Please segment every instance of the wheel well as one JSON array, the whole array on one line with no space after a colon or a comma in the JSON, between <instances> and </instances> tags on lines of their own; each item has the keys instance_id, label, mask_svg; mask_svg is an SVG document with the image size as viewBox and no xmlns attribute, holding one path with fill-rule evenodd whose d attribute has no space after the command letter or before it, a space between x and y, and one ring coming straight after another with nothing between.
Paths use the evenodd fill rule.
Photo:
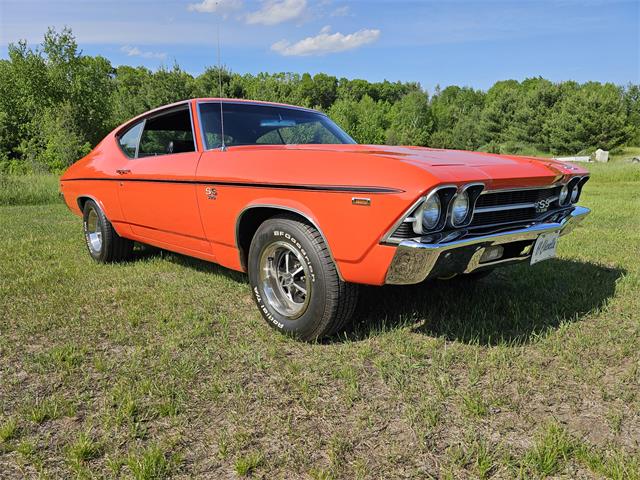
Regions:
<instances>
[{"instance_id":1,"label":"wheel well","mask_svg":"<svg viewBox=\"0 0 640 480\"><path fill-rule=\"evenodd\" d=\"M236 232L236 240L240 255L240 259L242 267L246 272L250 244L257 230L263 222L277 215L285 214L302 222L313 225L309 220L299 213L285 208L273 207L254 207L243 212L238 222Z\"/></svg>"},{"instance_id":2,"label":"wheel well","mask_svg":"<svg viewBox=\"0 0 640 480\"><path fill-rule=\"evenodd\" d=\"M85 211L84 210L84 207L87 201L91 199L90 197L85 196L81 196L77 198L77 204L81 212Z\"/></svg>"}]
</instances>

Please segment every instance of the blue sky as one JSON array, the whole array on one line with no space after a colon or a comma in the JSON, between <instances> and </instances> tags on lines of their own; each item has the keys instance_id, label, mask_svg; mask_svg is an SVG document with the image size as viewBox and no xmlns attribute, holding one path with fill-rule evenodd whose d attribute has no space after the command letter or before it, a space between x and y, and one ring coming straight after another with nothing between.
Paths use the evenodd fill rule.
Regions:
<instances>
[{"instance_id":1,"label":"blue sky","mask_svg":"<svg viewBox=\"0 0 640 480\"><path fill-rule=\"evenodd\" d=\"M339 77L417 81L430 91L437 85L467 85L486 89L497 80L541 76L556 81L565 80L613 82L619 84L640 83L640 0L583 0L481 1L379 0L357 1L329 0L0 0L0 56L6 59L8 43L24 38L30 43L39 43L47 26L72 28L83 51L88 54L105 56L114 64L143 65L153 69L176 62L190 73L197 74L216 62L217 24L221 30L222 63L237 73L278 72L325 72Z\"/></svg>"}]
</instances>

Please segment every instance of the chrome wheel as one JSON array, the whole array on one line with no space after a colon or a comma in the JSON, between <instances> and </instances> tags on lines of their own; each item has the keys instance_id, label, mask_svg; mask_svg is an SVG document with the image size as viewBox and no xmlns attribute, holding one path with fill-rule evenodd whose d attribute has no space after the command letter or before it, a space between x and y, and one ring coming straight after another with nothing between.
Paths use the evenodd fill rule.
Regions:
<instances>
[{"instance_id":1,"label":"chrome wheel","mask_svg":"<svg viewBox=\"0 0 640 480\"><path fill-rule=\"evenodd\" d=\"M98 253L102 250L102 234L100 222L97 213L95 209L91 209L88 214L86 222L86 234L88 241L89 247L93 252Z\"/></svg>"},{"instance_id":2,"label":"chrome wheel","mask_svg":"<svg viewBox=\"0 0 640 480\"><path fill-rule=\"evenodd\" d=\"M285 242L275 242L270 244L264 249L260 258L260 280L264 295L271 306L280 314L292 320L299 318L305 311L310 300L312 284L310 280L309 267L302 255L293 245Z\"/></svg>"}]
</instances>

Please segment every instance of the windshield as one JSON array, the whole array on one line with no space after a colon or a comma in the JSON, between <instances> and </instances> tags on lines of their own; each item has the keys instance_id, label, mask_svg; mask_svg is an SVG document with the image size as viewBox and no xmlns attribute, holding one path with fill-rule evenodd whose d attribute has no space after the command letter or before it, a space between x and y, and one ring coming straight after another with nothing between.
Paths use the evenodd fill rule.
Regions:
<instances>
[{"instance_id":1,"label":"windshield","mask_svg":"<svg viewBox=\"0 0 640 480\"><path fill-rule=\"evenodd\" d=\"M246 103L231 103L223 102L224 128L225 146L258 145L324 144L352 144L356 142L344 132L326 116L321 113L293 108ZM213 149L221 147L220 102L208 102L199 104L200 117L206 149Z\"/></svg>"}]
</instances>

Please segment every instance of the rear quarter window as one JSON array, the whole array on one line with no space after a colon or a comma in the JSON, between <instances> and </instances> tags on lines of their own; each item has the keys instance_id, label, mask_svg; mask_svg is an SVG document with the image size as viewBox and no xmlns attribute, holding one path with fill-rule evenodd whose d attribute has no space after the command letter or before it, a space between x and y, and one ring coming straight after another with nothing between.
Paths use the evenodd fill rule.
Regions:
<instances>
[{"instance_id":1,"label":"rear quarter window","mask_svg":"<svg viewBox=\"0 0 640 480\"><path fill-rule=\"evenodd\" d=\"M143 120L132 127L119 137L119 142L120 146L126 155L131 158L135 158L136 156L138 146L144 122Z\"/></svg>"}]
</instances>

